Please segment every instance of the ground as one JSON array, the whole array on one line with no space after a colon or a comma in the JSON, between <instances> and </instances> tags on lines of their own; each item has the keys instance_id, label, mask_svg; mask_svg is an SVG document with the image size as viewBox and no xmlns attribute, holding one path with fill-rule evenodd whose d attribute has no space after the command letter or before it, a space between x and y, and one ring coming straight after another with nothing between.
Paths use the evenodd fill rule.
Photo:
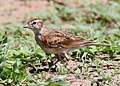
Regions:
<instances>
[{"instance_id":1,"label":"ground","mask_svg":"<svg viewBox=\"0 0 120 86\"><path fill-rule=\"evenodd\" d=\"M16 23L22 22L28 20L31 16L32 18L31 14L29 17L29 13L37 13L39 11L42 15L42 11L46 9L47 8L54 6L54 3L53 2L48 0L49 1L45 0L29 0L31 1L27 0L2 0L4 1L0 2L0 23L3 24L7 23L11 21L18 22ZM69 61L65 63L67 64L66 68L70 70L69 71L66 75L67 77L63 80L65 80L71 83L71 86L91 86L93 82L90 78L89 80L86 78L87 74L81 73L83 74L82 77L83 78L79 79L81 76L78 75L78 77L75 73L75 71L77 71L76 73L78 73L78 71L83 72L87 70L82 69L80 70L75 70L78 68L78 67L82 67L83 65L87 67L88 65L91 69L88 71L90 72L89 77L92 78L97 78L95 79L99 78L98 82L103 77L99 76L98 71L97 73L95 69L94 71L94 64L89 63L89 62L84 64L83 62L80 62L76 60L69 60ZM106 72L106 74L110 74L108 73L111 72L111 70L113 66L113 65L109 64L105 64L107 65L100 65L104 68L104 72ZM61 0L60 2L67 4L68 4L72 5L76 7L80 5L76 3L78 2L77 1L71 0L72 1L66 0L67 1ZM103 53L101 56L97 56L101 58L99 59L106 59L104 58L109 57L108 54L103 55ZM95 0L91 0L90 2L87 2L87 4L94 4L95 2ZM98 0L103 3L107 3L108 0ZM50 72L52 76L56 75L60 75L59 74L52 72ZM118 85L119 86L120 84L120 83L116 82L113 81L113 85L117 83ZM120 78L120 76L119 75L117 75L115 76L114 77ZM79 2L83 3L82 0L79 0ZM117 65L118 63L117 64L115 63L114 65ZM119 69L118 67L115 68ZM61 62L60 65L62 65ZM96 82L97 84L97 81Z\"/></svg>"},{"instance_id":2,"label":"ground","mask_svg":"<svg viewBox=\"0 0 120 86\"><path fill-rule=\"evenodd\" d=\"M27 16L25 15L29 15L29 13L35 12L42 11L46 9L48 7L54 6L53 3L52 1L51 3L52 0L49 2L46 0L8 0L7 2L5 1L0 2L0 17L1 15L0 19L0 23L5 23L9 21L20 21L24 20ZM77 6L77 3L74 3L77 1L72 0L68 1L70 0L63 1L65 0L61 0L61 2L63 2L67 4L68 4L68 3L72 5ZM100 0L101 2L105 3L108 1L106 0ZM94 3L95 0L90 0L92 1L88 2L89 3ZM82 0L78 0L81 2L82 2ZM27 19L29 19L28 17Z\"/></svg>"}]
</instances>

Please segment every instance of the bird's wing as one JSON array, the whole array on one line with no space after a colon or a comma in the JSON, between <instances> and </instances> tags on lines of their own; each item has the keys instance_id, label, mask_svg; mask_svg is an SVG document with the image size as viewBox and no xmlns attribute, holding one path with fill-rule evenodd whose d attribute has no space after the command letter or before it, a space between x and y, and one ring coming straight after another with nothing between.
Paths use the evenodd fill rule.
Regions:
<instances>
[{"instance_id":1,"label":"bird's wing","mask_svg":"<svg viewBox=\"0 0 120 86\"><path fill-rule=\"evenodd\" d=\"M57 47L62 48L70 48L68 47L72 48L70 47L75 47L79 45L81 45L81 46L85 44L90 42L94 43L95 42L79 37L72 34L61 31L54 30L52 31L48 34L43 36L42 39L43 37L43 41L47 46L52 48L53 46L53 48Z\"/></svg>"}]
</instances>

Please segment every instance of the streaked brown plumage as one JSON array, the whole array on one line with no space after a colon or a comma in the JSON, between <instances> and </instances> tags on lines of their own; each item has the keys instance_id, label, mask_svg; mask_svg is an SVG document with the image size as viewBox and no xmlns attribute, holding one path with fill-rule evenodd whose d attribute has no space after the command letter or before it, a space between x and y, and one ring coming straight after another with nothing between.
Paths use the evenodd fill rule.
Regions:
<instances>
[{"instance_id":1,"label":"streaked brown plumage","mask_svg":"<svg viewBox=\"0 0 120 86\"><path fill-rule=\"evenodd\" d=\"M57 54L64 57L68 56L66 54L66 53L77 48L80 48L84 46L93 46L91 45L100 46L111 46L108 44L103 44L97 43L93 41L77 36L63 31L52 29L50 29L44 26L43 21L40 19L37 18L33 19L27 22L26 26L23 28L28 28L32 30L33 31L35 35L35 39L38 45L45 51L51 54Z\"/></svg>"}]
</instances>

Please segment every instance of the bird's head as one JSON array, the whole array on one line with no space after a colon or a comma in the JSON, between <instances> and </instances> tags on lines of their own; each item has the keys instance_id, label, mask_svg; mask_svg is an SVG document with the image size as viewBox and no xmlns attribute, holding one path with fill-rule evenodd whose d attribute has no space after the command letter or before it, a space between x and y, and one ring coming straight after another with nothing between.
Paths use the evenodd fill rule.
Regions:
<instances>
[{"instance_id":1,"label":"bird's head","mask_svg":"<svg viewBox=\"0 0 120 86\"><path fill-rule=\"evenodd\" d=\"M24 28L28 28L35 32L42 29L43 27L44 29L43 21L42 20L38 18L34 18L34 19L28 21L24 27Z\"/></svg>"}]
</instances>

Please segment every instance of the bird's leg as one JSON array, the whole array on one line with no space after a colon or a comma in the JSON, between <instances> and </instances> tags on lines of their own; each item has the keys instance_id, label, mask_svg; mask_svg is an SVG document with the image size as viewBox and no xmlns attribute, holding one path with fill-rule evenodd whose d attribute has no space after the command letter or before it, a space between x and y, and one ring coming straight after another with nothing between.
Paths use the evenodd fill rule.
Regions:
<instances>
[{"instance_id":1,"label":"bird's leg","mask_svg":"<svg viewBox=\"0 0 120 86\"><path fill-rule=\"evenodd\" d=\"M51 65L48 66L51 67L57 64L58 62L63 60L65 62L69 60L68 58L69 58L67 54L66 53L63 53L59 54L55 54L55 58L57 58L57 60Z\"/></svg>"},{"instance_id":2,"label":"bird's leg","mask_svg":"<svg viewBox=\"0 0 120 86\"><path fill-rule=\"evenodd\" d=\"M61 60L62 60L61 56L59 54L55 54L55 57L53 57L58 59L51 62L54 62L48 66L51 67L55 65Z\"/></svg>"},{"instance_id":3,"label":"bird's leg","mask_svg":"<svg viewBox=\"0 0 120 86\"><path fill-rule=\"evenodd\" d=\"M70 60L67 58L69 58L67 54L66 53L62 53L60 54L56 54L56 56L58 59L57 60L53 65L57 64L59 61L63 63L64 65L64 62L66 67L66 64L67 66L66 61Z\"/></svg>"},{"instance_id":4,"label":"bird's leg","mask_svg":"<svg viewBox=\"0 0 120 86\"><path fill-rule=\"evenodd\" d=\"M60 54L63 59L65 62L69 60L69 55L68 57L67 53L64 53Z\"/></svg>"}]
</instances>

